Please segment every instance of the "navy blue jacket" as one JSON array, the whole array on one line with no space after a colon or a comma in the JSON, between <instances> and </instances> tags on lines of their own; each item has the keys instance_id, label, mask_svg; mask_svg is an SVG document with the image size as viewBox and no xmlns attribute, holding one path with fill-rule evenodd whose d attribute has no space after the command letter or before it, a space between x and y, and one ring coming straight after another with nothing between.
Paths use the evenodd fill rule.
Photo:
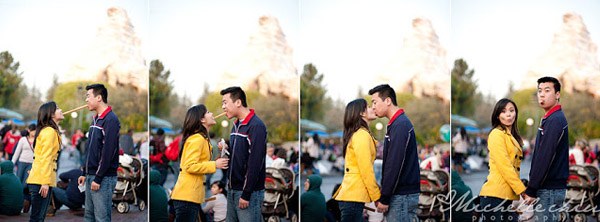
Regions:
<instances>
[{"instance_id":1,"label":"navy blue jacket","mask_svg":"<svg viewBox=\"0 0 600 222\"><path fill-rule=\"evenodd\" d=\"M413 125L402 109L399 109L388 124L384 142L383 159L381 186L381 196L379 200L382 204L390 205L390 198L394 195L404 195L418 193L420 192L420 171L418 159L416 138Z\"/></svg>"},{"instance_id":2,"label":"navy blue jacket","mask_svg":"<svg viewBox=\"0 0 600 222\"><path fill-rule=\"evenodd\" d=\"M254 110L250 108L250 112L242 122L236 121L230 135L231 153L229 172L229 188L235 190L243 191L241 197L245 200L250 200L251 192L264 190L265 176L265 162L266 150L267 132L266 127L260 118L254 114Z\"/></svg>"},{"instance_id":3,"label":"navy blue jacket","mask_svg":"<svg viewBox=\"0 0 600 222\"><path fill-rule=\"evenodd\" d=\"M119 163L119 157L118 153L119 149L119 140L120 122L110 106L99 116L93 117L93 122L89 129L89 133L87 143L87 151L86 166L84 170L84 174L91 175L95 175L94 182L100 184L102 180L105 176L117 176L117 170Z\"/></svg>"},{"instance_id":4,"label":"navy blue jacket","mask_svg":"<svg viewBox=\"0 0 600 222\"><path fill-rule=\"evenodd\" d=\"M66 190L66 192L68 200L75 204L80 205L84 205L85 201L85 192L80 192L79 188L78 187L78 177L81 176L82 172L80 169L73 169L71 170L60 174L59 177L63 182L68 183Z\"/></svg>"},{"instance_id":5,"label":"navy blue jacket","mask_svg":"<svg viewBox=\"0 0 600 222\"><path fill-rule=\"evenodd\" d=\"M569 175L569 155L568 124L560 105L554 107L542 118L540 127L538 129L532 160L528 186L525 193L532 197L537 197L537 191L540 189L566 189L567 180Z\"/></svg>"}]
</instances>

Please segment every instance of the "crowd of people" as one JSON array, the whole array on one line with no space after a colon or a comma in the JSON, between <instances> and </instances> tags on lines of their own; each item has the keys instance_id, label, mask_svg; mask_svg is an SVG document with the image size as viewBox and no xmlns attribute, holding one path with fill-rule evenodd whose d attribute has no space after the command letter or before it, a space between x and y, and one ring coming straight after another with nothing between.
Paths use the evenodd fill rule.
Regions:
<instances>
[{"instance_id":1,"label":"crowd of people","mask_svg":"<svg viewBox=\"0 0 600 222\"><path fill-rule=\"evenodd\" d=\"M0 192L0 214L13 216L29 212L30 221L44 221L47 216L54 216L63 206L72 210L74 214L82 216L88 221L111 221L112 198L117 179L117 169L119 165L119 156L125 154L136 156L142 151L145 143L142 139L134 145L131 129L127 134L120 134L120 122L107 102L108 91L102 84L93 84L86 87L86 107L95 114L88 132L78 129L69 134L59 126L64 117L62 111L56 103L52 101L42 104L38 110L36 123L21 128L9 120L0 130L3 155L0 164L1 175ZM71 161L67 168L61 168L63 172L58 174L61 161L61 154L69 156L64 160Z\"/></svg>"},{"instance_id":2,"label":"crowd of people","mask_svg":"<svg viewBox=\"0 0 600 222\"><path fill-rule=\"evenodd\" d=\"M175 136L167 145L167 140L171 140L162 129L158 129L150 141L150 162L151 168L150 189L152 201L150 206L152 210L149 221L224 221L227 217L227 221L263 221L262 207L265 196L266 167L283 168L298 172L298 153L295 148L287 149L267 143L267 128L254 110L247 107L246 94L240 87L231 87L220 91L223 98L222 109L226 112L227 118L234 118L235 122L229 138L218 141L210 130L216 122L212 113L202 104L189 108L180 134ZM170 173L177 179L172 187L165 187ZM222 178L212 178L218 169ZM297 214L297 207L289 207L293 214ZM290 200L290 203L298 202L296 196L296 201ZM207 198L209 191L211 195ZM295 178L291 178L292 183Z\"/></svg>"}]
</instances>

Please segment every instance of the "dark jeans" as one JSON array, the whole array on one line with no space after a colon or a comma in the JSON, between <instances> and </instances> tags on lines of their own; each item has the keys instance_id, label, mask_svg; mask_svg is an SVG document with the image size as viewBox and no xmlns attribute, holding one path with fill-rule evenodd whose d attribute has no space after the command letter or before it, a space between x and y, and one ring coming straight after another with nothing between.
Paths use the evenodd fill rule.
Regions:
<instances>
[{"instance_id":1,"label":"dark jeans","mask_svg":"<svg viewBox=\"0 0 600 222\"><path fill-rule=\"evenodd\" d=\"M185 201L173 200L173 204L175 209L175 216L176 214L175 222L187 222L198 221L199 210L200 212L201 210L201 205L196 203Z\"/></svg>"},{"instance_id":2,"label":"dark jeans","mask_svg":"<svg viewBox=\"0 0 600 222\"><path fill-rule=\"evenodd\" d=\"M52 190L52 187L49 187L49 190L47 195L44 199L39 192L41 188L41 185L33 184L28 184L29 189L31 197L31 204L32 208L30 214L30 222L44 221L49 203L50 203L50 199Z\"/></svg>"},{"instance_id":3,"label":"dark jeans","mask_svg":"<svg viewBox=\"0 0 600 222\"><path fill-rule=\"evenodd\" d=\"M338 201L339 206L341 213L341 222L364 222L363 213L363 211L365 203L359 202L354 202Z\"/></svg>"},{"instance_id":4,"label":"dark jeans","mask_svg":"<svg viewBox=\"0 0 600 222\"><path fill-rule=\"evenodd\" d=\"M479 210L482 210L482 222L493 221L509 221L518 222L518 214L514 210L509 212L509 207L513 201L511 200L506 200L494 197L480 197L480 205Z\"/></svg>"},{"instance_id":5,"label":"dark jeans","mask_svg":"<svg viewBox=\"0 0 600 222\"><path fill-rule=\"evenodd\" d=\"M68 198L67 191L63 189L57 188L53 190L53 194L56 207L56 209L59 209L64 205L73 210L82 208L83 204L84 203L75 203L69 200Z\"/></svg>"}]
</instances>

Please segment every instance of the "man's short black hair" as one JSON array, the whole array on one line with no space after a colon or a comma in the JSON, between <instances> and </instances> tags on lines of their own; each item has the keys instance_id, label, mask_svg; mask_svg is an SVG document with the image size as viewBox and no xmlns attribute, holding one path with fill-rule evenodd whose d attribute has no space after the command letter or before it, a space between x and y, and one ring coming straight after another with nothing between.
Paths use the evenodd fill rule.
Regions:
<instances>
[{"instance_id":1,"label":"man's short black hair","mask_svg":"<svg viewBox=\"0 0 600 222\"><path fill-rule=\"evenodd\" d=\"M232 100L234 102L239 99L240 101L241 99L242 105L243 107L247 107L246 96L245 92L239 87L235 86L236 87L231 87L224 89L220 91L220 95L224 95L229 93Z\"/></svg>"},{"instance_id":2,"label":"man's short black hair","mask_svg":"<svg viewBox=\"0 0 600 222\"><path fill-rule=\"evenodd\" d=\"M383 84L375 87L368 91L369 95L372 95L376 93L379 93L379 97L383 100L387 99L385 98L390 98L394 106L397 106L396 94L393 88L387 84Z\"/></svg>"},{"instance_id":3,"label":"man's short black hair","mask_svg":"<svg viewBox=\"0 0 600 222\"><path fill-rule=\"evenodd\" d=\"M106 87L102 84L91 84L93 85L89 85L84 89L88 90L92 89L93 95L96 96L101 95L102 99L104 103L107 103L108 99L107 97L108 95Z\"/></svg>"},{"instance_id":4,"label":"man's short black hair","mask_svg":"<svg viewBox=\"0 0 600 222\"><path fill-rule=\"evenodd\" d=\"M161 128L160 127L157 131L157 135L161 136L165 134L165 131Z\"/></svg>"},{"instance_id":5,"label":"man's short black hair","mask_svg":"<svg viewBox=\"0 0 600 222\"><path fill-rule=\"evenodd\" d=\"M545 77L539 78L537 81L539 87L539 84L544 83L550 82L553 83L555 91L556 92L560 92L561 88L561 85L557 78L547 76Z\"/></svg>"}]
</instances>

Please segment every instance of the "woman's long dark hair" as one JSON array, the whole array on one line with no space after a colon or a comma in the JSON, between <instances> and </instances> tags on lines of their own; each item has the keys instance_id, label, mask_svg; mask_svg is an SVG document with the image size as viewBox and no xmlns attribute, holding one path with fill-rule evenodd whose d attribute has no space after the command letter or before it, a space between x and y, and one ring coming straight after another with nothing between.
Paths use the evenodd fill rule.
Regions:
<instances>
[{"instance_id":1,"label":"woman's long dark hair","mask_svg":"<svg viewBox=\"0 0 600 222\"><path fill-rule=\"evenodd\" d=\"M497 127L501 126L502 130L506 130L506 129L502 124L499 118L499 116L502 112L502 110L506 107L508 103L512 103L515 108L515 118L514 122L510 128L512 136L515 138L521 147L523 146L523 141L519 133L517 125L518 117L518 110L517 106L512 100L505 98L503 98L496 103L493 113L491 117L492 126L492 130Z\"/></svg>"},{"instance_id":2,"label":"woman's long dark hair","mask_svg":"<svg viewBox=\"0 0 600 222\"><path fill-rule=\"evenodd\" d=\"M38 137L42 129L46 127L52 127L57 133L59 132L59 128L57 124L52 118L52 117L55 113L57 109L57 105L54 101L50 101L41 105L38 111L37 122L36 131L33 144L33 148L35 149L37 137ZM60 140L59 138L59 142L60 144Z\"/></svg>"},{"instance_id":3,"label":"woman's long dark hair","mask_svg":"<svg viewBox=\"0 0 600 222\"><path fill-rule=\"evenodd\" d=\"M362 118L361 113L365 112L367 108L367 101L364 99L356 99L347 104L345 111L344 117L343 146L343 155L345 156L347 150L347 146L353 134L362 127L369 131L368 125L366 121Z\"/></svg>"},{"instance_id":4,"label":"woman's long dark hair","mask_svg":"<svg viewBox=\"0 0 600 222\"><path fill-rule=\"evenodd\" d=\"M199 133L206 138L208 138L208 130L202 125L201 121L204 115L208 112L206 106L201 104L192 107L188 109L183 125L182 133L183 133L180 149L179 156L179 160L181 158L186 140L193 134Z\"/></svg>"}]
</instances>

